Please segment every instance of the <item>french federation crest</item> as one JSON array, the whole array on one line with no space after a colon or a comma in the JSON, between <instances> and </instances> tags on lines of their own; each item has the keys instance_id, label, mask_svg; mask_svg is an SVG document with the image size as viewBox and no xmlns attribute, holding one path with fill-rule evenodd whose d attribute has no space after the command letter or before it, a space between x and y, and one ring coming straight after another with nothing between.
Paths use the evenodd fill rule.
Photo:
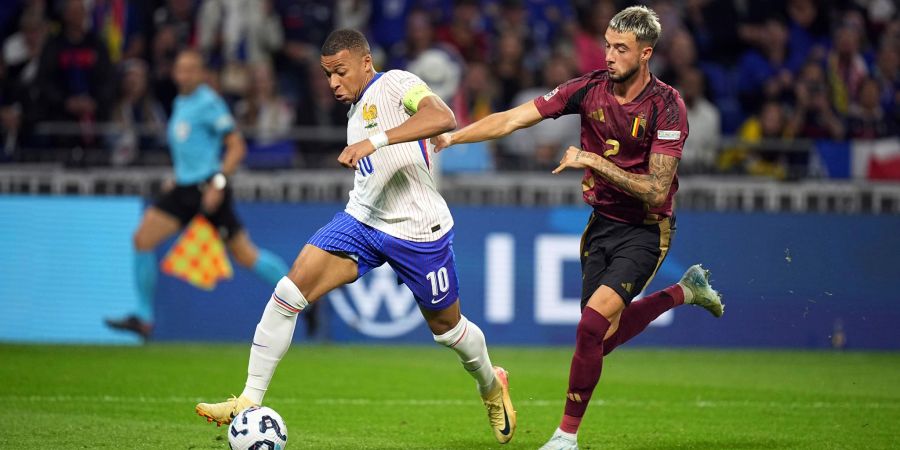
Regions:
<instances>
[{"instance_id":1,"label":"french federation crest","mask_svg":"<svg viewBox=\"0 0 900 450\"><path fill-rule=\"evenodd\" d=\"M376 127L378 125L376 121L377 117L377 107L374 105L364 104L362 110L362 117L366 124L364 128L369 129Z\"/></svg>"}]
</instances>

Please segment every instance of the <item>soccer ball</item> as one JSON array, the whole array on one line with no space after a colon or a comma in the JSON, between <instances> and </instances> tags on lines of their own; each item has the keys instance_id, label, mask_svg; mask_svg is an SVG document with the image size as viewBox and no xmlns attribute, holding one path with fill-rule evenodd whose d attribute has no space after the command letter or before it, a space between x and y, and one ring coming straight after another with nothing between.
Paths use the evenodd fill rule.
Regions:
<instances>
[{"instance_id":1,"label":"soccer ball","mask_svg":"<svg viewBox=\"0 0 900 450\"><path fill-rule=\"evenodd\" d=\"M288 436L286 425L280 415L271 408L254 406L243 410L233 419L228 429L229 446L233 450L281 450L285 449Z\"/></svg>"}]
</instances>

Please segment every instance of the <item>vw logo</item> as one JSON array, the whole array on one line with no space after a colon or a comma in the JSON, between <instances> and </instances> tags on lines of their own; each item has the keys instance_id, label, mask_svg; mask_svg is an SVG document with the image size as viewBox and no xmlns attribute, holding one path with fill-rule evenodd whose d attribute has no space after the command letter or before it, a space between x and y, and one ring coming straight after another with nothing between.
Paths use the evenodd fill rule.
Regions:
<instances>
[{"instance_id":1,"label":"vw logo","mask_svg":"<svg viewBox=\"0 0 900 450\"><path fill-rule=\"evenodd\" d=\"M415 329L423 320L412 293L406 286L398 283L395 273L388 265L382 265L353 283L337 289L327 295L335 310L344 322L361 333L372 337L387 338L401 336Z\"/></svg>"}]
</instances>

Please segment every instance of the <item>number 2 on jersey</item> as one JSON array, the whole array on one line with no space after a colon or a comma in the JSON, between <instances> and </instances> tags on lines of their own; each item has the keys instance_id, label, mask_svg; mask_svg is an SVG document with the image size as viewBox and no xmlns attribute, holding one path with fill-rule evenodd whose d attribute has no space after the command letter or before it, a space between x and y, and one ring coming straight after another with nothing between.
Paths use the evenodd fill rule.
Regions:
<instances>
[{"instance_id":1,"label":"number 2 on jersey","mask_svg":"<svg viewBox=\"0 0 900 450\"><path fill-rule=\"evenodd\" d=\"M608 139L604 142L612 146L612 148L607 150L603 153L603 156L609 158L607 157L613 156L619 153L620 141L613 139Z\"/></svg>"}]
</instances>

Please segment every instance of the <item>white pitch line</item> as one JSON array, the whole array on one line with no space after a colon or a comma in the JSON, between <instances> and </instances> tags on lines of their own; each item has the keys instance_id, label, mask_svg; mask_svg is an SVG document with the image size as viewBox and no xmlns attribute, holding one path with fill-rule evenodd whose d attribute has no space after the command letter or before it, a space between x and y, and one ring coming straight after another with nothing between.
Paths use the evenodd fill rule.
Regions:
<instances>
[{"instance_id":1,"label":"white pitch line","mask_svg":"<svg viewBox=\"0 0 900 450\"><path fill-rule=\"evenodd\" d=\"M800 402L711 400L674 401L618 399L594 399L591 404L596 404L617 407L633 407L637 408L660 407L732 408L828 409L832 408L845 409L853 408L872 409L900 409L900 401L868 402L832 402L822 401ZM0 397L0 402L47 403L133 403L160 404L191 404L207 400L198 397L118 396L105 395L99 396L77 395L42 395L24 396L9 395ZM276 404L304 404L346 406L468 406L481 404L475 400L455 399L387 399L365 398L323 398L275 397L271 400ZM515 400L515 405L531 407L561 407L564 403L564 399L529 399Z\"/></svg>"}]
</instances>

